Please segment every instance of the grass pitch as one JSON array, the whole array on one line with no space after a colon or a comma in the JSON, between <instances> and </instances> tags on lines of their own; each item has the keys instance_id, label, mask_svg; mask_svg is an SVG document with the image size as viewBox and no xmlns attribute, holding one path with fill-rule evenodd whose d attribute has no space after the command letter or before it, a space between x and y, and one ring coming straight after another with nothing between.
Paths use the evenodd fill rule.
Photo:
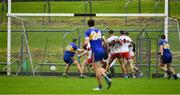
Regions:
<instances>
[{"instance_id":1,"label":"grass pitch","mask_svg":"<svg viewBox=\"0 0 180 95\"><path fill-rule=\"evenodd\" d=\"M61 77L44 77L36 76L38 77L20 76L11 76L13 77L0 76L0 94L180 94L180 80L166 79L149 79L145 78L137 79L128 79L114 78L112 86L109 90L105 89L106 85L104 81L104 89L101 91L94 91L91 89L97 86L97 82L95 78L81 79L76 77L72 77L68 79ZM93 1L93 13L124 13L125 0L120 0L114 1L108 0L110 1ZM52 13L84 13L84 2L51 2L52 8ZM25 13L37 12L35 13L43 12L43 2L13 2L12 7L12 12L27 12ZM142 13L153 13L154 11L153 4L152 0L143 0L142 7ZM55 41L59 41L60 36L56 36L45 34L40 33L44 38L47 37L51 40L53 38L53 43L50 43L48 49L55 50L54 47L59 48L59 42L54 42ZM33 38L39 38L38 41L42 38L35 33L30 36L34 39L29 41L31 48L33 47L37 48L38 47L44 47L45 39L41 40L44 42L36 42L37 40ZM174 17L179 18L180 14L180 2L171 2L171 16ZM0 56L5 55L6 51L3 50L6 49L6 42L7 37L6 33L0 33L0 46L1 50L0 52ZM128 12L131 13L138 13L138 4L136 0L129 5ZM161 13L163 12L164 5L161 1L158 7L158 12ZM6 23L0 26L1 29L6 29ZM12 41L19 41L20 42L16 35L15 37L17 38ZM170 39L176 39L173 35ZM0 10L2 4L0 2ZM61 26L59 25L58 29ZM31 44L32 43L37 43L35 44ZM111 28L116 26L112 26ZM14 42L16 46L16 42ZM73 18L76 19L78 18Z\"/></svg>"},{"instance_id":2,"label":"grass pitch","mask_svg":"<svg viewBox=\"0 0 180 95\"><path fill-rule=\"evenodd\" d=\"M94 78L81 79L76 77L71 77L68 79L61 77L44 77L38 76L34 77L24 76L14 76L10 77L2 76L0 78L0 94L180 94L180 80L176 80L170 79L170 80L162 78L163 79L148 79L144 78L136 79L127 79L117 78L113 78L113 82L112 87L108 90L107 91L105 81L103 81L104 86L103 90L99 91L93 91L92 88L96 87L97 83L96 79Z\"/></svg>"}]
</instances>

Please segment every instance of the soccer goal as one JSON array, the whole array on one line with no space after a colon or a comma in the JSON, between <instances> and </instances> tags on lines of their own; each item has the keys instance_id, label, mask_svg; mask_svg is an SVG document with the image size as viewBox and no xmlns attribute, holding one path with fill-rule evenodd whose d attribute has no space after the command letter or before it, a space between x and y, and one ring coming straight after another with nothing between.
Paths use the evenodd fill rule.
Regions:
<instances>
[{"instance_id":1,"label":"soccer goal","mask_svg":"<svg viewBox=\"0 0 180 95\"><path fill-rule=\"evenodd\" d=\"M21 56L25 56L26 57L21 60L23 60L27 58L26 62L31 66L33 75L35 75L34 68L36 64L42 62L46 61L46 56L50 57L47 60L52 63L51 59L56 62L59 61L59 55L62 55L63 50L59 50L64 48L62 43L65 42L64 44L66 44L71 41L72 38L75 37L79 38L79 45L81 44L80 41L82 41L83 33L87 27L83 22L84 17L89 17L94 19L97 20L97 26L101 28L104 32L106 32L106 28L115 28L114 30L118 31L124 28L120 27L119 23L113 26L107 24L114 24L114 21L118 20L118 18L121 19L125 17L128 17L128 21L133 22L134 25L138 26L137 23L141 23L141 26L135 29L136 30L129 29L127 29L131 27L131 23L129 26L126 26L126 30L129 31L137 31L137 32L142 30L142 28L146 28L152 24L153 23L147 24L142 24L144 23L148 23L149 20L151 23L151 18L153 17L160 18L161 20L159 25L155 26L153 26L158 28L160 26L162 28L157 31L163 32L167 37L168 40L169 38L168 31L169 19L168 10L169 0L164 0L164 5L163 12L159 13L110 13L104 13L92 12L92 8L89 14L87 11L81 11L77 13L62 13L58 12L54 13L53 12L49 13L43 13L37 12L31 13L13 12L12 9L13 9L12 2L11 0L8 0L8 19L7 28L8 26L7 33L7 75L11 75L11 71L12 67L11 64L14 57L17 57L18 53L13 51L16 50L16 51L20 50ZM81 31L79 32L72 32L73 28L74 28L77 27ZM51 17L51 20L49 22L45 22L44 19L46 17ZM143 22L143 18L144 19L149 19L147 22ZM55 43L59 45L59 48L55 47ZM148 31L154 31L151 29L145 29ZM64 41L63 36L67 36L66 37ZM50 50L51 52L52 53L47 54ZM93 2L90 0L88 0L88 2ZM18 46L15 49L14 46ZM41 22L42 18L43 16L43 22L42 20ZM133 19L138 19L136 20L131 20ZM22 65L23 63L25 61L22 61ZM58 51L62 51L61 53ZM69 33L68 35L66 34ZM21 47L26 47L24 48ZM53 58L58 58L56 59Z\"/></svg>"}]
</instances>

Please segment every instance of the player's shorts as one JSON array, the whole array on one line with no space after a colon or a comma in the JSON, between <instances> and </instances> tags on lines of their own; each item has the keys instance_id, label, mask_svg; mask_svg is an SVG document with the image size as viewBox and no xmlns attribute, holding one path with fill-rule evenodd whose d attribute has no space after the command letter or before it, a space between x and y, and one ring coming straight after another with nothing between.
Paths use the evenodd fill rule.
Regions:
<instances>
[{"instance_id":1,"label":"player's shorts","mask_svg":"<svg viewBox=\"0 0 180 95\"><path fill-rule=\"evenodd\" d=\"M93 58L94 60L92 61L97 62L103 60L103 59L105 56L105 52L103 48L98 48L94 50L93 51Z\"/></svg>"},{"instance_id":2,"label":"player's shorts","mask_svg":"<svg viewBox=\"0 0 180 95\"><path fill-rule=\"evenodd\" d=\"M110 57L113 61L115 58L122 58L122 57L121 53L114 53L110 55Z\"/></svg>"},{"instance_id":3,"label":"player's shorts","mask_svg":"<svg viewBox=\"0 0 180 95\"><path fill-rule=\"evenodd\" d=\"M130 55L129 56L129 52L121 52L121 57L124 58L129 59Z\"/></svg>"},{"instance_id":4,"label":"player's shorts","mask_svg":"<svg viewBox=\"0 0 180 95\"><path fill-rule=\"evenodd\" d=\"M65 63L70 64L72 64L74 62L74 58L73 58L70 56L64 56L64 58L63 58L65 62Z\"/></svg>"},{"instance_id":5,"label":"player's shorts","mask_svg":"<svg viewBox=\"0 0 180 95\"><path fill-rule=\"evenodd\" d=\"M164 57L164 54L161 58L161 63L166 64L170 64L172 61L172 55L170 54L166 55Z\"/></svg>"}]
</instances>

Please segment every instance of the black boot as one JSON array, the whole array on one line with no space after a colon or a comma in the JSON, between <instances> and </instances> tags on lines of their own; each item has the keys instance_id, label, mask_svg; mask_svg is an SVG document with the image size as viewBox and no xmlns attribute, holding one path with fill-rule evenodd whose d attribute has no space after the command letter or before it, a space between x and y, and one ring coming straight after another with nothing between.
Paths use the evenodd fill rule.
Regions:
<instances>
[{"instance_id":1,"label":"black boot","mask_svg":"<svg viewBox=\"0 0 180 95\"><path fill-rule=\"evenodd\" d=\"M178 79L177 74L174 74L173 76L176 81Z\"/></svg>"},{"instance_id":2,"label":"black boot","mask_svg":"<svg viewBox=\"0 0 180 95\"><path fill-rule=\"evenodd\" d=\"M171 72L168 70L166 71L168 75L168 79L172 78L171 77Z\"/></svg>"}]
</instances>

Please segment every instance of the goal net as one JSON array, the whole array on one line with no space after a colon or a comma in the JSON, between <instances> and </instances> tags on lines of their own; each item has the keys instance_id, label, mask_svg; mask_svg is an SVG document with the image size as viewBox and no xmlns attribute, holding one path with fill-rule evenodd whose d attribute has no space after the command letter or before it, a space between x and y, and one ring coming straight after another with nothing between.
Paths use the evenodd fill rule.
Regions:
<instances>
[{"instance_id":1,"label":"goal net","mask_svg":"<svg viewBox=\"0 0 180 95\"><path fill-rule=\"evenodd\" d=\"M111 13L111 10L107 13L100 13L104 11L99 11L98 7L93 7L93 13L89 13L89 11L83 11L87 8L84 8L84 2L80 2L80 7L78 6L79 9L71 8L74 7L69 5L71 9L67 8L67 10L75 9L79 11L72 11L72 13L60 13L56 11L52 13L43 13L38 10L26 10L30 13L25 13L25 11L16 12L12 9L12 13L9 6L8 19L8 36L7 41L8 39L7 56L7 63L10 64L14 60L20 60L21 65L24 63L32 63L34 71L35 73L37 64L50 63L55 63L64 64L62 57L66 46L74 37L78 38L78 44L80 47L84 38L84 31L88 28L86 23L88 19L93 18L96 22L96 27L102 30L106 37L108 37L107 33L108 29L112 29L116 31L116 35L119 35L118 31L123 30L130 32L130 37L136 42L139 35L145 38L154 38L158 39L159 35L165 33L166 35L169 34L168 39L172 47L172 51L178 50L179 47L173 43L174 41L179 42L178 37L177 27L175 21L171 19L168 20L168 0L164 0L164 1L159 2L165 5L155 14L153 8L152 11L148 11L148 7L144 9L144 13L131 12L129 8L128 13L124 13L124 8L123 13L115 12ZM157 46L157 42L152 40L149 52L154 58L150 60L152 64L157 64L155 60L156 57L155 50ZM57 3L71 4L72 2L66 3L68 2L52 2L51 5L56 6ZM144 57L148 58L148 55L142 57L141 63L143 64L147 63ZM49 65L41 69L46 71L49 70ZM14 66L9 66L7 71L10 75L10 69ZM93 2L94 6L99 2ZM43 2L36 2L38 3L43 5ZM121 2L119 1L113 1L114 3ZM64 8L60 10L66 10L66 8L62 7ZM148 44L142 44L144 47ZM131 3L138 3L136 1ZM37 4L31 3L35 6ZM123 4L127 4L124 1ZM149 53L145 52L145 55ZM9 0L10 5L11 0ZM124 5L120 5L121 7ZM138 64L138 62L135 63Z\"/></svg>"}]
</instances>

